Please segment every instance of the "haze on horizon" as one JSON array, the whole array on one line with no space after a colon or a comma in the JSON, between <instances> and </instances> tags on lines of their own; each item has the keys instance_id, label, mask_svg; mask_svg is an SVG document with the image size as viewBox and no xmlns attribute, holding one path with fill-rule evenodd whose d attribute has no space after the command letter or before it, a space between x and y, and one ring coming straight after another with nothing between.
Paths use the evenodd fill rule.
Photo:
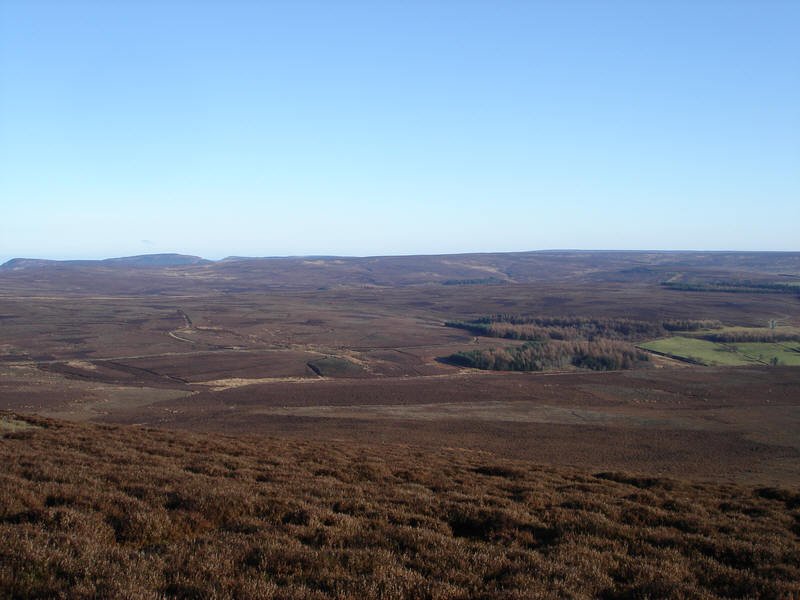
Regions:
<instances>
[{"instance_id":1,"label":"haze on horizon","mask_svg":"<svg viewBox=\"0 0 800 600\"><path fill-rule=\"evenodd\" d=\"M148 2L4 1L0 13L0 263L12 257L97 258L169 252L206 256L374 255L536 250L548 248L698 250L797 250L800 207L800 5L793 2L635 2L366 3Z\"/></svg>"}]
</instances>

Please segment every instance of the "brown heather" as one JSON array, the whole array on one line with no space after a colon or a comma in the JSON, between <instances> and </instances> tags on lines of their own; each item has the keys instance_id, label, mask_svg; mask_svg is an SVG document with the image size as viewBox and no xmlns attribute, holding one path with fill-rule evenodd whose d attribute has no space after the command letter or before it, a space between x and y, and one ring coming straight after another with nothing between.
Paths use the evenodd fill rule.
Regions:
<instances>
[{"instance_id":1,"label":"brown heather","mask_svg":"<svg viewBox=\"0 0 800 600\"><path fill-rule=\"evenodd\" d=\"M347 443L291 442L253 437L223 437L131 427L68 423L6 413L0 417L0 451L4 467L0 475L0 597L11 598L681 598L800 598L800 494L778 489L719 486L621 474L557 470L465 450L426 451L400 446L359 446Z\"/></svg>"}]
</instances>

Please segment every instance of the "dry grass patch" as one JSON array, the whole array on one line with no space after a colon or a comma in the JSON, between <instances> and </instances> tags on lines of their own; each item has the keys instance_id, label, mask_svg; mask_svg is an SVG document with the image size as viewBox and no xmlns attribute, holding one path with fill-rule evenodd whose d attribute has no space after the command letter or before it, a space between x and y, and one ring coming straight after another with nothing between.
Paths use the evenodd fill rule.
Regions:
<instances>
[{"instance_id":1,"label":"dry grass patch","mask_svg":"<svg viewBox=\"0 0 800 600\"><path fill-rule=\"evenodd\" d=\"M30 428L36 426L28 421L20 418L16 418L11 414L8 413L4 414L0 414L0 436L13 432Z\"/></svg>"}]
</instances>

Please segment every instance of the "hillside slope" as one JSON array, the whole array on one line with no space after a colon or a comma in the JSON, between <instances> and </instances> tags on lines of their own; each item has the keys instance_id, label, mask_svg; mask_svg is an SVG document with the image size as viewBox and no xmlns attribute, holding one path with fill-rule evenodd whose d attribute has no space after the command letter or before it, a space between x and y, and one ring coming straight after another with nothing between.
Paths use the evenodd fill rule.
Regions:
<instances>
[{"instance_id":1,"label":"hillside slope","mask_svg":"<svg viewBox=\"0 0 800 600\"><path fill-rule=\"evenodd\" d=\"M489 454L456 449L426 452L399 445L370 447L344 443L287 442L253 437L218 437L131 427L76 424L5 413L0 418L0 458L6 466L0 480L0 597L254 598L788 598L800 595L800 496L783 490L712 486L623 475L547 469L529 463L500 460Z\"/></svg>"},{"instance_id":2,"label":"hillside slope","mask_svg":"<svg viewBox=\"0 0 800 600\"><path fill-rule=\"evenodd\" d=\"M0 266L0 287L5 290L130 294L151 293L229 293L287 289L314 290L331 287L386 287L431 284L449 286L495 286L501 284L521 284L593 282L638 283L657 284L663 282L710 282L730 280L800 282L800 253L780 252L622 252L552 251L533 252L361 257L324 257L230 258L215 262L198 257L175 254L147 255L92 261L54 261L35 259L13 259Z\"/></svg>"},{"instance_id":3,"label":"hillside slope","mask_svg":"<svg viewBox=\"0 0 800 600\"><path fill-rule=\"evenodd\" d=\"M0 270L14 270L37 269L48 267L64 268L77 267L115 267L138 268L155 268L209 264L213 262L197 256L185 255L173 253L165 254L152 254L95 260L54 260L44 259L14 258L0 265Z\"/></svg>"}]
</instances>

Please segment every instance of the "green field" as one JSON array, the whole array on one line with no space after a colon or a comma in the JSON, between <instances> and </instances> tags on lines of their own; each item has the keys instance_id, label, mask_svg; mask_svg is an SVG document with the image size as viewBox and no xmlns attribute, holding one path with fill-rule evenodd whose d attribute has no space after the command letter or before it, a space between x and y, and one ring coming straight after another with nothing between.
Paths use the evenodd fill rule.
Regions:
<instances>
[{"instance_id":1,"label":"green field","mask_svg":"<svg viewBox=\"0 0 800 600\"><path fill-rule=\"evenodd\" d=\"M678 358L688 359L701 364L733 366L758 364L755 360L749 359L735 351L731 351L729 346L705 340L679 336L675 336L655 340L639 344L638 347Z\"/></svg>"},{"instance_id":2,"label":"green field","mask_svg":"<svg viewBox=\"0 0 800 600\"><path fill-rule=\"evenodd\" d=\"M773 359L777 359L779 365L800 366L800 343L796 342L766 343L737 343L723 344L700 339L680 336L674 336L637 344L639 348L656 352L706 365L734 366L747 365L773 364Z\"/></svg>"},{"instance_id":3,"label":"green field","mask_svg":"<svg viewBox=\"0 0 800 600\"><path fill-rule=\"evenodd\" d=\"M777 358L780 365L796 366L800 366L800 342L781 342L779 343L738 343L734 344L738 352L748 357L754 358L768 362L773 358Z\"/></svg>"}]
</instances>

